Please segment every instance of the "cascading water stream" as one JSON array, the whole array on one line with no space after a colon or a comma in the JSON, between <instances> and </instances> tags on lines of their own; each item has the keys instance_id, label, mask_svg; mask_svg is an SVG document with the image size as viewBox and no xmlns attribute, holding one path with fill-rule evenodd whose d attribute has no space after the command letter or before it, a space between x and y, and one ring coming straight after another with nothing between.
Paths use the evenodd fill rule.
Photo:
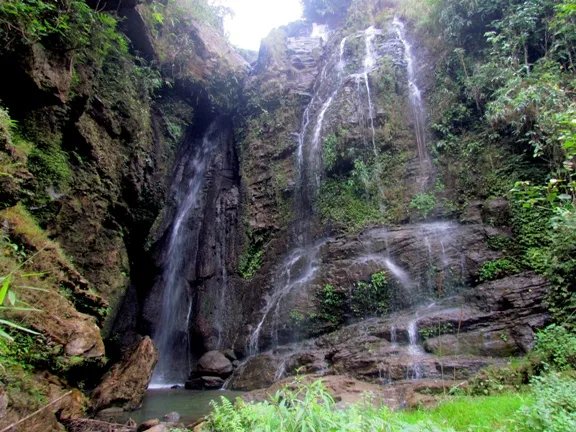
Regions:
<instances>
[{"instance_id":1,"label":"cascading water stream","mask_svg":"<svg viewBox=\"0 0 576 432\"><path fill-rule=\"evenodd\" d=\"M322 161L322 131L325 117L343 83L345 66L344 51L347 38L343 38L340 43L339 50L334 52L327 61L322 70L312 98L304 112L299 135L297 154L297 162L298 174L295 189L295 220L292 226L292 240L294 247L282 263L273 281L273 291L267 298L259 321L248 340L248 352L253 355L259 351L261 334L266 320L272 319L272 345L278 344L278 324L282 300L295 289L309 283L314 277L319 266L318 259L320 248L326 241L315 241L310 230L314 214L314 203L321 185ZM322 30L322 34L329 34L328 28Z\"/></svg>"},{"instance_id":2,"label":"cascading water stream","mask_svg":"<svg viewBox=\"0 0 576 432\"><path fill-rule=\"evenodd\" d=\"M203 187L205 183L205 176L212 152L216 146L216 141L212 136L216 129L216 121L208 129L199 147L193 155L185 155L185 161L181 163L175 184L177 209L168 240L166 256L166 266L161 276L161 282L163 286L160 315L153 337L159 352L159 359L151 381L151 387L160 387L183 383L186 379L189 371L190 361L189 357L190 349L188 334L188 326L192 307L190 294L184 274L185 262L190 259L195 261L198 248L198 236L201 226L200 217L193 228L187 227L187 221L199 215L204 200Z\"/></svg>"},{"instance_id":3,"label":"cascading water stream","mask_svg":"<svg viewBox=\"0 0 576 432\"><path fill-rule=\"evenodd\" d=\"M427 162L426 141L425 120L424 109L421 92L416 83L416 79L414 69L414 62L410 44L406 41L404 22L403 24L396 16L393 21L393 25L397 35L404 48L404 57L406 62L407 68L409 88L409 97L414 116L414 121L419 160L421 164Z\"/></svg>"}]
</instances>

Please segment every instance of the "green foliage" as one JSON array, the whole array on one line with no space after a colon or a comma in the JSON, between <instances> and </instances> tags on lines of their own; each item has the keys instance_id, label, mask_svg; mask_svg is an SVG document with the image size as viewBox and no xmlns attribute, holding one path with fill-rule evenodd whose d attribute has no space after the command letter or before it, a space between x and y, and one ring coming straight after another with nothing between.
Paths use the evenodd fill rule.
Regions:
<instances>
[{"instance_id":1,"label":"green foliage","mask_svg":"<svg viewBox=\"0 0 576 432\"><path fill-rule=\"evenodd\" d=\"M20 299L17 294L17 289L24 289L41 291L45 291L44 289L33 287L13 284L13 280L17 275L21 278L27 278L39 275L37 274L27 274L20 271L22 266L31 261L39 252L31 256L25 260L26 254L20 246L12 242L8 236L3 234L0 238L0 246L4 249L9 248L3 253L6 255L11 255L17 258L20 263L7 274L0 277L0 317L4 318L4 315L8 312L41 312L37 309L32 307L28 304ZM34 335L39 335L39 333L21 325L13 320L9 319L0 319L0 337L10 341L14 341L14 337L8 331L19 331Z\"/></svg>"},{"instance_id":2,"label":"green foliage","mask_svg":"<svg viewBox=\"0 0 576 432\"><path fill-rule=\"evenodd\" d=\"M245 279L251 279L257 272L261 266L267 240L269 234L265 232L263 233L257 232L253 230L245 223L245 231L244 246L243 251L238 260L238 272L241 277Z\"/></svg>"},{"instance_id":3,"label":"green foliage","mask_svg":"<svg viewBox=\"0 0 576 432\"><path fill-rule=\"evenodd\" d=\"M492 250L501 251L505 251L510 247L512 243L512 239L506 236L502 235L496 235L488 238L487 240L487 244Z\"/></svg>"},{"instance_id":4,"label":"green foliage","mask_svg":"<svg viewBox=\"0 0 576 432\"><path fill-rule=\"evenodd\" d=\"M332 133L325 137L324 141L323 152L323 157L322 157L325 170L329 171L333 169L337 160L337 151L338 139L336 135Z\"/></svg>"},{"instance_id":5,"label":"green foliage","mask_svg":"<svg viewBox=\"0 0 576 432\"><path fill-rule=\"evenodd\" d=\"M503 278L503 277L517 273L521 270L519 268L512 260L505 258L495 260L486 262L482 264L478 271L478 276L480 281L491 281L497 279Z\"/></svg>"},{"instance_id":6,"label":"green foliage","mask_svg":"<svg viewBox=\"0 0 576 432\"><path fill-rule=\"evenodd\" d=\"M320 214L324 223L332 225L335 230L343 232L354 232L368 225L377 223L383 220L383 216L376 203L374 197L366 196L363 182L370 179L367 173L364 165L358 165L358 169L354 170L350 178L346 179L341 177L333 179L327 179L324 183L321 188L318 205Z\"/></svg>"},{"instance_id":7,"label":"green foliage","mask_svg":"<svg viewBox=\"0 0 576 432\"><path fill-rule=\"evenodd\" d=\"M367 394L364 401L354 404L347 404L343 407L336 407L335 402L323 385L321 381L305 382L299 377L294 382L282 388L268 401L247 404L240 399L234 404L224 398L218 403L213 404L214 410L201 430L209 432L226 431L276 431L297 432L313 430L331 432L351 431L414 432L423 432L485 431L496 430L507 432L526 432L530 430L522 416L523 412L533 412L530 407L534 404L534 397L530 394L504 393L499 395L480 397L461 396L451 397L444 401L435 409L391 412L387 407L376 408L372 394ZM572 401L566 388L560 389L555 382L555 401L561 402ZM572 405L563 403L559 405L551 414L560 413L564 416ZM535 387L536 398L545 392Z\"/></svg>"},{"instance_id":8,"label":"green foliage","mask_svg":"<svg viewBox=\"0 0 576 432\"><path fill-rule=\"evenodd\" d=\"M344 317L346 309L346 305L347 297L345 292L329 284L325 284L316 294L319 313L318 318L324 321L328 321L334 329L344 322Z\"/></svg>"},{"instance_id":9,"label":"green foliage","mask_svg":"<svg viewBox=\"0 0 576 432\"><path fill-rule=\"evenodd\" d=\"M352 290L350 302L350 307L352 314L358 317L380 316L385 314L388 309L388 284L387 273L384 271L372 274L370 282L365 282L361 281L357 282Z\"/></svg>"},{"instance_id":10,"label":"green foliage","mask_svg":"<svg viewBox=\"0 0 576 432\"><path fill-rule=\"evenodd\" d=\"M481 431L520 432L517 428L517 423L514 418L519 409L525 406L530 406L533 402L532 394L526 394L509 392L496 395L476 397L464 396L451 397L440 403L437 408L429 410L423 408L411 411L400 411L395 415L398 420L411 424L420 424L420 431L441 430L451 430L476 432ZM429 425L433 425L438 429L433 429L432 426L422 427L422 422L428 422Z\"/></svg>"},{"instance_id":11,"label":"green foliage","mask_svg":"<svg viewBox=\"0 0 576 432\"><path fill-rule=\"evenodd\" d=\"M418 331L419 335L425 340L432 338L438 337L447 334L451 334L455 333L456 329L452 323L442 323L429 328L419 328Z\"/></svg>"},{"instance_id":12,"label":"green foliage","mask_svg":"<svg viewBox=\"0 0 576 432\"><path fill-rule=\"evenodd\" d=\"M486 395L499 394L510 390L523 391L533 377L542 371L542 365L539 356L533 355L529 355L523 358L514 359L504 366L500 365L496 366L490 366L484 369L469 380L469 384L466 390L467 394L476 396L481 395Z\"/></svg>"},{"instance_id":13,"label":"green foliage","mask_svg":"<svg viewBox=\"0 0 576 432\"><path fill-rule=\"evenodd\" d=\"M552 324L537 334L537 341L534 350L540 357L543 362L550 368L556 370L563 371L576 368L576 334L571 332L563 326Z\"/></svg>"},{"instance_id":14,"label":"green foliage","mask_svg":"<svg viewBox=\"0 0 576 432\"><path fill-rule=\"evenodd\" d=\"M276 431L292 432L309 431L338 432L347 431L413 431L424 430L418 427L413 427L395 420L390 411L386 408L377 409L369 398L364 402L356 404L348 404L344 409L337 409L336 403L320 380L304 384L298 379L290 385L280 390L268 401L256 403L246 403L237 398L236 406L223 397L220 403L213 403L214 410L200 430L213 432L222 431L249 431L253 432ZM444 429L427 429L439 431Z\"/></svg>"},{"instance_id":15,"label":"green foliage","mask_svg":"<svg viewBox=\"0 0 576 432\"><path fill-rule=\"evenodd\" d=\"M426 218L432 212L436 206L436 197L432 194L423 192L418 194L410 201L409 208L417 210L419 214L422 218Z\"/></svg>"},{"instance_id":16,"label":"green foliage","mask_svg":"<svg viewBox=\"0 0 576 432\"><path fill-rule=\"evenodd\" d=\"M245 248L242 254L240 255L238 263L238 272L243 279L249 280L255 275L262 265L263 249L255 245L249 245L249 247Z\"/></svg>"},{"instance_id":17,"label":"green foliage","mask_svg":"<svg viewBox=\"0 0 576 432\"><path fill-rule=\"evenodd\" d=\"M58 142L51 141L37 144L30 153L28 159L28 169L36 178L40 182L42 187L45 188L52 186L61 187L66 187L71 176L72 172L69 163L67 153L62 150Z\"/></svg>"},{"instance_id":18,"label":"green foliage","mask_svg":"<svg viewBox=\"0 0 576 432\"><path fill-rule=\"evenodd\" d=\"M576 380L571 377L563 376L557 373L552 373L543 377L535 377L532 383L535 403L531 406L522 408L516 417L521 430L537 432L570 432L576 430Z\"/></svg>"},{"instance_id":19,"label":"green foliage","mask_svg":"<svg viewBox=\"0 0 576 432\"><path fill-rule=\"evenodd\" d=\"M82 0L57 0L53 1L39 0L7 0L0 3L0 39L4 42L6 49L16 50L19 44L23 43L29 45L49 42L64 50L79 54L81 61L91 61L101 66L106 58L113 56L125 55L128 51L128 45L125 37L116 30L117 20L110 15L94 11Z\"/></svg>"}]
</instances>

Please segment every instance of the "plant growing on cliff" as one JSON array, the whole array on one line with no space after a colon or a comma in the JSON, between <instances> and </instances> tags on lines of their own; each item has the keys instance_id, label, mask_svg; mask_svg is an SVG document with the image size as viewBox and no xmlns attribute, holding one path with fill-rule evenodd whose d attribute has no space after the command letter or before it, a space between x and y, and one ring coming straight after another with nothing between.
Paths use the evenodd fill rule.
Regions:
<instances>
[{"instance_id":1,"label":"plant growing on cliff","mask_svg":"<svg viewBox=\"0 0 576 432\"><path fill-rule=\"evenodd\" d=\"M429 214L433 211L436 206L436 197L430 193L426 193L422 192L414 196L409 205L409 208L417 211L422 218L427 218Z\"/></svg>"},{"instance_id":2,"label":"plant growing on cliff","mask_svg":"<svg viewBox=\"0 0 576 432\"><path fill-rule=\"evenodd\" d=\"M496 260L485 262L480 268L478 272L479 280L483 282L484 281L490 281L514 274L520 271L519 267L511 260L506 258L502 258Z\"/></svg>"},{"instance_id":3,"label":"plant growing on cliff","mask_svg":"<svg viewBox=\"0 0 576 432\"><path fill-rule=\"evenodd\" d=\"M343 323L344 319L346 300L346 293L330 284L325 284L316 294L319 312L318 318L323 321L328 321L334 329Z\"/></svg>"},{"instance_id":4,"label":"plant growing on cliff","mask_svg":"<svg viewBox=\"0 0 576 432\"><path fill-rule=\"evenodd\" d=\"M352 291L350 302L350 307L353 314L358 317L380 316L386 313L388 309L388 280L386 271L381 271L372 275L369 282L360 281L356 283Z\"/></svg>"},{"instance_id":5,"label":"plant growing on cliff","mask_svg":"<svg viewBox=\"0 0 576 432\"><path fill-rule=\"evenodd\" d=\"M65 51L80 53L80 59L84 61L90 59L100 65L111 54L124 54L128 52L128 45L125 37L116 30L117 19L108 14L95 11L88 6L84 0L58 0L54 1L38 0L7 0L0 3L0 39L4 42L6 50L15 49L21 43L32 45L49 41Z\"/></svg>"},{"instance_id":6,"label":"plant growing on cliff","mask_svg":"<svg viewBox=\"0 0 576 432\"><path fill-rule=\"evenodd\" d=\"M0 278L0 311L3 315L7 312L18 312L39 311L39 310L31 307L17 298L15 287L11 285L13 275L17 268L7 275ZM40 334L13 321L8 319L0 319L0 337L12 341L15 339L6 331L9 328L36 335ZM22 277L32 276L24 274L20 276ZM25 287L27 289L37 289L39 288Z\"/></svg>"}]
</instances>

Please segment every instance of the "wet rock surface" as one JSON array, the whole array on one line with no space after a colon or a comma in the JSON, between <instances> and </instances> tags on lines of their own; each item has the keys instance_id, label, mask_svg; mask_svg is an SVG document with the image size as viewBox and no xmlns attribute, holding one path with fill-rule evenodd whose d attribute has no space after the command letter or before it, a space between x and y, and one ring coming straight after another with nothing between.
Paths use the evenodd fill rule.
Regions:
<instances>
[{"instance_id":1,"label":"wet rock surface","mask_svg":"<svg viewBox=\"0 0 576 432\"><path fill-rule=\"evenodd\" d=\"M295 310L302 316L321 316L316 293L328 284L347 294L358 281L368 281L374 273L385 271L389 280L387 306L391 312L433 303L461 292L476 281L478 269L484 262L500 258L502 253L489 248L486 243L487 239L496 235L507 235L506 231L479 224L462 225L454 222L444 221L386 228L378 227L367 229L354 236L344 236L328 240L319 246L319 256L309 272L294 269L304 274L299 277L308 278L306 283L296 284L278 305L277 310L264 320L260 334L260 347L265 348L277 340L281 343L288 343L295 339L317 335L325 323L306 324L301 327L294 323ZM344 314L341 318L345 321L355 317Z\"/></svg>"},{"instance_id":2,"label":"wet rock surface","mask_svg":"<svg viewBox=\"0 0 576 432\"><path fill-rule=\"evenodd\" d=\"M462 294L437 303L397 313L387 318L371 318L342 328L330 334L302 342L283 346L248 359L235 371L229 384L230 389L247 390L265 387L285 377L299 374L346 375L365 382L387 384L405 381L435 379L466 380L483 368L492 364L503 364L512 356L522 354L531 348L535 339L535 331L543 327L550 318L541 304L547 289L546 281L533 273L524 273L480 285Z\"/></svg>"},{"instance_id":3,"label":"wet rock surface","mask_svg":"<svg viewBox=\"0 0 576 432\"><path fill-rule=\"evenodd\" d=\"M198 362L197 371L198 374L203 375L225 377L229 376L232 372L233 368L231 361L223 354L217 351L210 351L203 355Z\"/></svg>"}]
</instances>

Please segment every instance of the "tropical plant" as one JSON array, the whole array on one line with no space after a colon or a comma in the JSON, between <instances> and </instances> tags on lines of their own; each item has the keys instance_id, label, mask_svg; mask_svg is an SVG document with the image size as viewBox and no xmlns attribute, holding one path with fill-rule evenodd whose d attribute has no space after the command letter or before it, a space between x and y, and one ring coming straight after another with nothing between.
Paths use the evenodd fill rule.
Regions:
<instances>
[{"instance_id":1,"label":"tropical plant","mask_svg":"<svg viewBox=\"0 0 576 432\"><path fill-rule=\"evenodd\" d=\"M38 312L39 310L31 306L18 298L16 289L25 289L48 292L44 289L22 285L14 285L13 282L14 277L25 278L44 275L39 273L17 273L23 266L33 259L42 249L15 268L9 273L4 276L0 277L0 311L3 315L6 312ZM0 319L0 337L4 338L10 341L14 340L12 336L8 333L8 329L13 329L35 335L39 335L40 333L25 327L11 320L5 319Z\"/></svg>"}]
</instances>

